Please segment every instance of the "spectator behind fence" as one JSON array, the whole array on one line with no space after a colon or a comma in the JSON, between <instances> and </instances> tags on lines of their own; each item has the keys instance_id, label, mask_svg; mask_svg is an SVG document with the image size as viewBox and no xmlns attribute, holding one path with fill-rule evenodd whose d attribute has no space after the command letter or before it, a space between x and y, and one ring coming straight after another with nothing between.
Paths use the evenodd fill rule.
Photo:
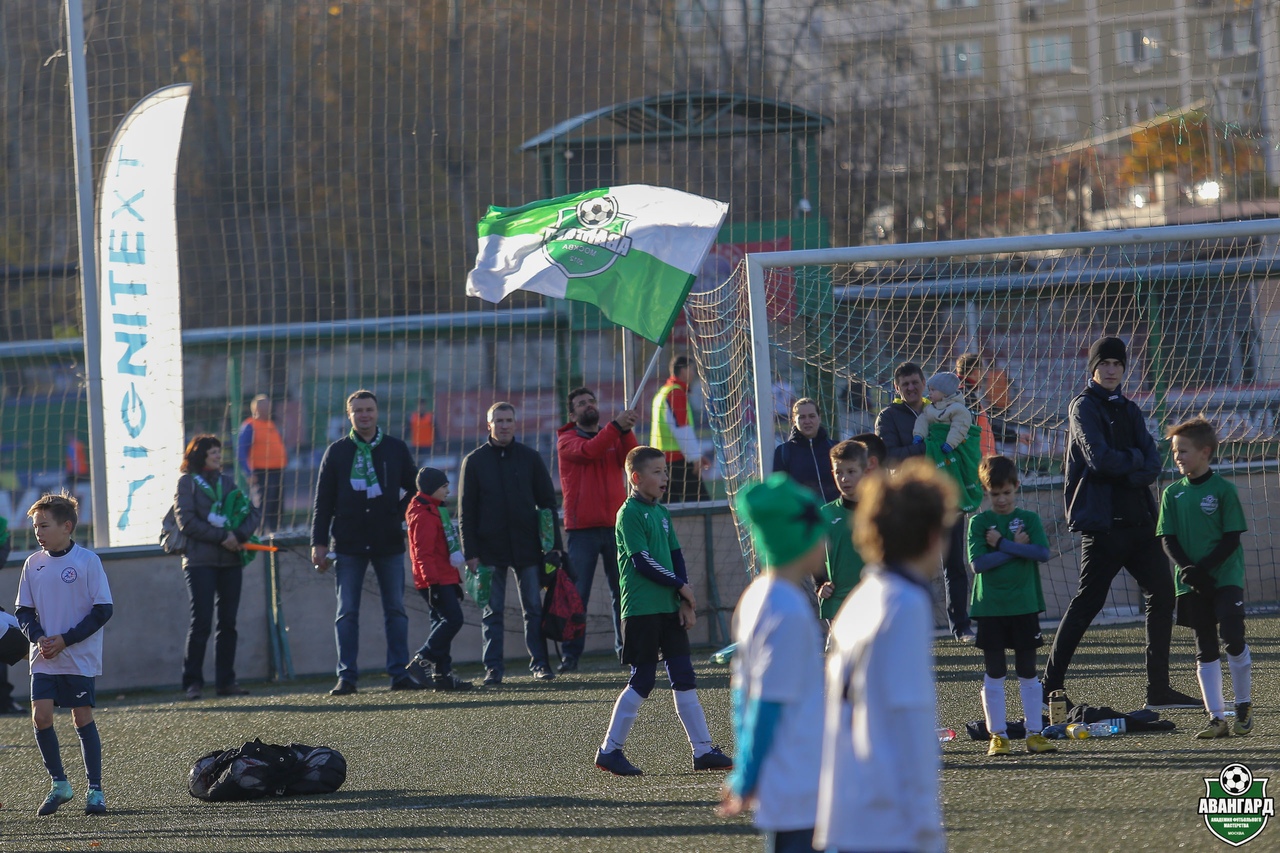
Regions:
<instances>
[{"instance_id":1,"label":"spectator behind fence","mask_svg":"<svg viewBox=\"0 0 1280 853\"><path fill-rule=\"evenodd\" d=\"M338 657L338 682L329 694L342 697L358 691L359 610L365 574L372 563L381 596L387 647L386 668L393 690L407 690L422 687L405 670L409 662L407 615L404 606L405 571L404 564L405 542L402 525L406 509L416 490L416 466L405 442L385 434L378 425L378 400L372 391L362 389L352 393L345 404L351 427L349 434L329 445L322 459L317 477L311 535L312 563L322 570L327 568L330 542L334 550L337 605L335 629Z\"/></svg>"},{"instance_id":2,"label":"spectator behind fence","mask_svg":"<svg viewBox=\"0 0 1280 853\"><path fill-rule=\"evenodd\" d=\"M572 420L557 431L557 449L563 498L563 516L570 568L584 608L589 602L597 561L602 559L606 580L610 589L615 654L621 656L620 594L615 525L617 512L626 498L625 461L628 452L639 443L633 430L640 416L636 409L625 409L601 428L596 395L588 388L577 388L569 392L568 403ZM559 672L575 671L586 641L583 637L563 643Z\"/></svg>"},{"instance_id":3,"label":"spectator behind fence","mask_svg":"<svg viewBox=\"0 0 1280 853\"><path fill-rule=\"evenodd\" d=\"M815 492L824 503L834 500L840 495L833 478L829 453L835 443L829 436L820 416L816 401L806 396L795 401L791 408L792 429L788 439L775 448L772 471L788 473L793 479Z\"/></svg>"},{"instance_id":4,"label":"spectator behind fence","mask_svg":"<svg viewBox=\"0 0 1280 853\"><path fill-rule=\"evenodd\" d=\"M288 460L285 444L278 429L271 418L272 404L269 397L260 394L254 397L250 406L251 416L242 423L239 433L237 447L237 463L249 482L255 502L261 511L263 531L276 531L281 527L283 511L283 479Z\"/></svg>"},{"instance_id":5,"label":"spectator behind fence","mask_svg":"<svg viewBox=\"0 0 1280 853\"><path fill-rule=\"evenodd\" d=\"M464 457L460 469L459 504L462 545L469 570L482 564L493 568L489 601L482 613L483 656L486 686L500 685L504 676L504 613L508 567L515 573L523 616L525 645L530 656L529 670L536 680L551 680L556 676L549 667L547 645L541 629L541 577L544 560L559 563L562 546L559 525L555 520L556 496L547 466L536 450L515 440L515 407L509 402L495 402L487 412L489 439ZM544 555L540 530L540 510L551 512L553 547Z\"/></svg>"},{"instance_id":6,"label":"spectator behind fence","mask_svg":"<svg viewBox=\"0 0 1280 853\"><path fill-rule=\"evenodd\" d=\"M709 466L709 462L703 459L694 424L695 420L689 394L696 379L696 371L687 356L674 356L670 363L671 374L653 399L650 432L650 444L663 451L668 464L669 480L666 501L672 503L709 500L701 479L701 470Z\"/></svg>"},{"instance_id":7,"label":"spectator behind fence","mask_svg":"<svg viewBox=\"0 0 1280 853\"><path fill-rule=\"evenodd\" d=\"M426 398L419 398L415 410L409 415L406 425L406 434L409 446L421 464L433 449L435 433L434 414L430 409Z\"/></svg>"}]
</instances>

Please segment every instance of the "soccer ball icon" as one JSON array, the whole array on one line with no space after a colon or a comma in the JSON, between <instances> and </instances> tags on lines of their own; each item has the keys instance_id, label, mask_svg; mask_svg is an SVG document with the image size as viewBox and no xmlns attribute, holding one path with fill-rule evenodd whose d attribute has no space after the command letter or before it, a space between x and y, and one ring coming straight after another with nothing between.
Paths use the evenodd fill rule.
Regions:
<instances>
[{"instance_id":1,"label":"soccer ball icon","mask_svg":"<svg viewBox=\"0 0 1280 853\"><path fill-rule=\"evenodd\" d=\"M1252 784L1252 773L1244 764L1233 764L1225 767L1220 773L1220 782L1223 789L1227 794L1234 796L1240 796L1248 792Z\"/></svg>"},{"instance_id":2,"label":"soccer ball icon","mask_svg":"<svg viewBox=\"0 0 1280 853\"><path fill-rule=\"evenodd\" d=\"M589 227L601 227L607 224L615 218L617 214L616 204L611 197L601 197L599 198L589 199L579 203L576 208L577 218L582 225Z\"/></svg>"}]
</instances>

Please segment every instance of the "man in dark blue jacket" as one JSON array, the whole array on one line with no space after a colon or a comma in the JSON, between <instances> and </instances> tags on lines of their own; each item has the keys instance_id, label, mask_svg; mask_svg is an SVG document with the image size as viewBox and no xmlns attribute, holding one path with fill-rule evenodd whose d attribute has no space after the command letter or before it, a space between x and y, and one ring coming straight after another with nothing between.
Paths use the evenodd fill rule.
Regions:
<instances>
[{"instance_id":1,"label":"man in dark blue jacket","mask_svg":"<svg viewBox=\"0 0 1280 853\"><path fill-rule=\"evenodd\" d=\"M1147 708L1200 708L1199 700L1175 690L1169 683L1169 661L1175 594L1170 568L1154 531L1159 513L1151 488L1162 468L1160 453L1138 406L1123 396L1121 385L1127 365L1126 343L1117 337L1104 337L1091 344L1088 359L1089 385L1069 405L1064 495L1069 528L1081 534L1079 589L1062 617L1046 665L1043 681L1045 695L1063 687L1066 670L1083 635L1104 604L1113 580L1122 567L1128 571L1143 591L1146 619Z\"/></svg>"},{"instance_id":2,"label":"man in dark blue jacket","mask_svg":"<svg viewBox=\"0 0 1280 853\"><path fill-rule=\"evenodd\" d=\"M816 401L807 397L797 399L791 408L792 428L789 439L776 447L773 462L773 472L784 472L816 493L824 503L835 500L839 493L835 485L829 453L835 442L831 440L821 422Z\"/></svg>"},{"instance_id":3,"label":"man in dark blue jacket","mask_svg":"<svg viewBox=\"0 0 1280 853\"><path fill-rule=\"evenodd\" d=\"M328 446L319 468L314 502L311 538L313 564L322 571L328 567L327 553L331 539L336 556L335 571L337 597L336 637L338 657L338 684L329 692L336 697L356 693L358 675L359 611L363 580L371 563L380 589L387 645L386 666L393 690L414 689L421 687L405 670L409 660L407 639L408 620L403 601L405 583L403 518L409 501L416 493L416 466L404 441L385 435L379 427L377 399L371 391L361 389L347 399L347 412L353 427L348 435Z\"/></svg>"},{"instance_id":4,"label":"man in dark blue jacket","mask_svg":"<svg viewBox=\"0 0 1280 853\"><path fill-rule=\"evenodd\" d=\"M893 379L898 398L876 416L875 431L884 442L887 452L886 463L891 470L896 469L905 459L925 453L925 444L914 442L914 429L917 417L927 404L924 398L925 380L923 370L914 362L904 362L895 369ZM973 642L975 635L968 612L969 580L966 562L966 523L963 515L951 529L943 563L945 604L949 627L954 638L963 643Z\"/></svg>"}]
</instances>

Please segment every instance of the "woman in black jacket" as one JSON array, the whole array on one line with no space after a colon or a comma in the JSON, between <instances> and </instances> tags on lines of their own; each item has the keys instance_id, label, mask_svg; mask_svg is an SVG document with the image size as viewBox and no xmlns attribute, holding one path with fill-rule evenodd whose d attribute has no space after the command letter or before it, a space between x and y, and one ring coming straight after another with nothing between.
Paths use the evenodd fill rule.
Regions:
<instances>
[{"instance_id":1,"label":"woman in black jacket","mask_svg":"<svg viewBox=\"0 0 1280 853\"><path fill-rule=\"evenodd\" d=\"M230 497L238 488L230 475L222 472L222 444L216 436L205 434L194 437L186 448L174 500L175 519L188 540L182 561L190 600L190 623L185 646L182 685L189 700L201 699L204 684L203 663L216 603L215 674L216 694L224 696L247 695L236 681L234 666L237 640L236 617L241 594L243 569L241 545L250 538L260 523L260 509L249 504L247 515L231 528L226 517Z\"/></svg>"}]
</instances>

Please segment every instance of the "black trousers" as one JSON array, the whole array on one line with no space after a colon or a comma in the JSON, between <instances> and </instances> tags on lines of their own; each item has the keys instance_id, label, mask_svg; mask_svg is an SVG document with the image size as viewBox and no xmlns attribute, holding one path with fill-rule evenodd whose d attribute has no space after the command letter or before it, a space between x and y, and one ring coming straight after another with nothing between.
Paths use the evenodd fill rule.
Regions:
<instances>
[{"instance_id":1,"label":"black trousers","mask_svg":"<svg viewBox=\"0 0 1280 853\"><path fill-rule=\"evenodd\" d=\"M1046 665L1043 682L1045 693L1063 688L1066 672L1076 649L1085 632L1104 604L1114 579L1122 567L1134 578L1143 593L1146 629L1145 653L1148 691L1169 686L1169 659L1175 600L1174 584L1167 560L1151 525L1082 534L1079 586L1060 622Z\"/></svg>"},{"instance_id":2,"label":"black trousers","mask_svg":"<svg viewBox=\"0 0 1280 853\"><path fill-rule=\"evenodd\" d=\"M970 618L968 614L969 588L969 580L966 557L967 547L967 516L961 514L956 523L951 529L949 542L943 563L943 574L946 610L950 630L954 636L958 637L970 629Z\"/></svg>"},{"instance_id":3,"label":"black trousers","mask_svg":"<svg viewBox=\"0 0 1280 853\"><path fill-rule=\"evenodd\" d=\"M283 480L285 471L281 469L264 469L252 473L252 486L257 503L262 511L260 530L264 532L273 532L279 530L282 525L283 503Z\"/></svg>"},{"instance_id":4,"label":"black trousers","mask_svg":"<svg viewBox=\"0 0 1280 853\"><path fill-rule=\"evenodd\" d=\"M708 495L702 483L699 464L683 460L670 462L667 493L664 503L705 501L709 499Z\"/></svg>"}]
</instances>

